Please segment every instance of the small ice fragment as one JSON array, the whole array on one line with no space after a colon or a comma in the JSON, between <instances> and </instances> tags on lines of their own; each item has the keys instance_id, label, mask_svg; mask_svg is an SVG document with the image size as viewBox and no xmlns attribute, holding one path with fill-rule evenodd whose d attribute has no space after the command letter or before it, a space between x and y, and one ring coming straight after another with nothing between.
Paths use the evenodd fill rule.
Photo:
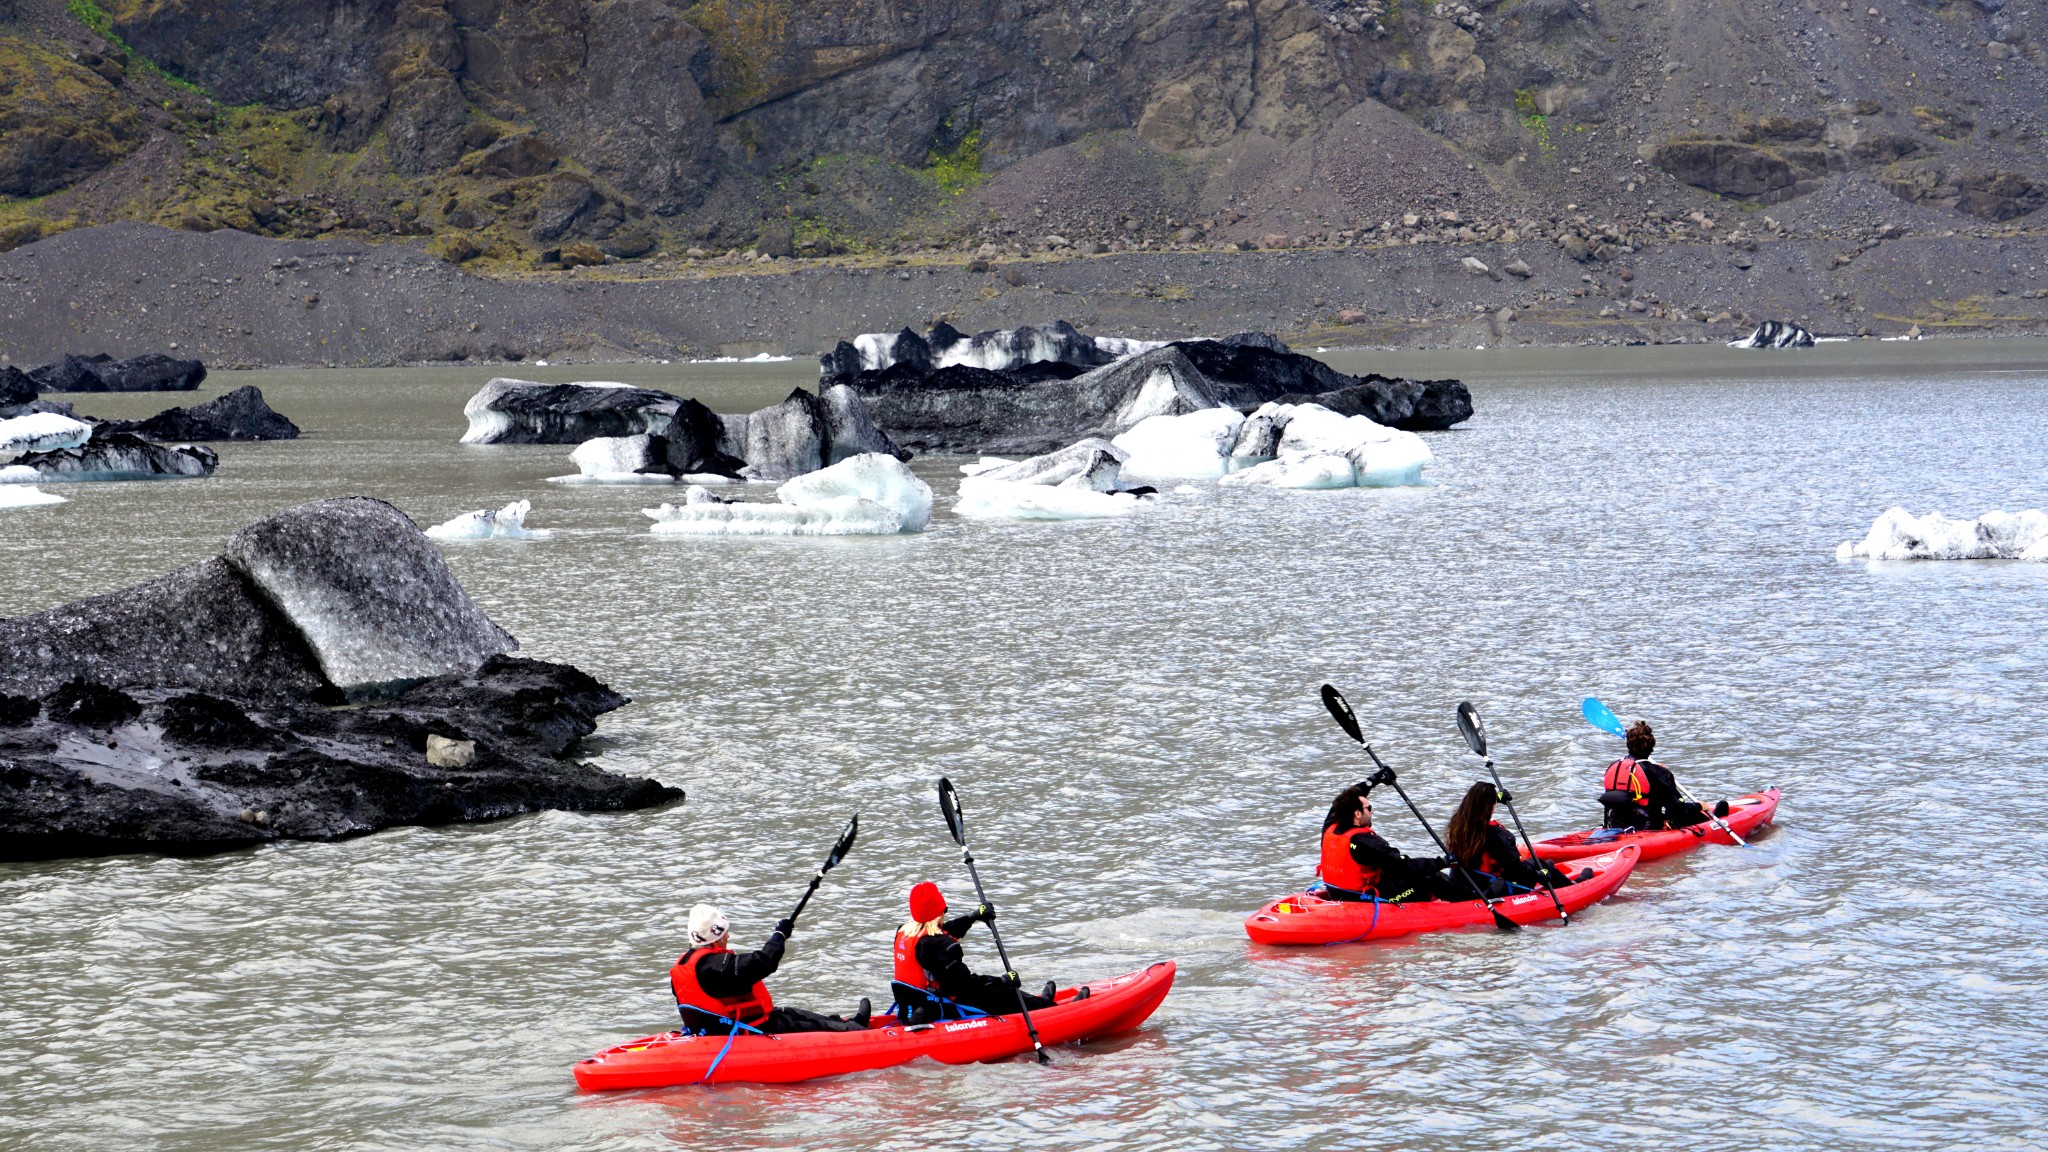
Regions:
<instances>
[{"instance_id":1,"label":"small ice fragment","mask_svg":"<svg viewBox=\"0 0 2048 1152\"><path fill-rule=\"evenodd\" d=\"M21 482L0 483L0 509L11 509L52 505L66 502L66 497L44 492L33 484Z\"/></svg>"},{"instance_id":2,"label":"small ice fragment","mask_svg":"<svg viewBox=\"0 0 2048 1152\"><path fill-rule=\"evenodd\" d=\"M777 489L778 503L726 502L701 488L690 488L683 505L665 503L642 512L656 522L649 531L663 535L788 536L881 535L922 531L932 511L932 490L895 457L876 452L852 457L831 466L790 479Z\"/></svg>"},{"instance_id":3,"label":"small ice fragment","mask_svg":"<svg viewBox=\"0 0 2048 1152\"><path fill-rule=\"evenodd\" d=\"M523 522L532 507L529 500L517 500L496 511L480 510L465 513L425 530L425 535L436 540L472 540L502 538L519 539L544 539L552 535L551 531L542 529L527 529Z\"/></svg>"},{"instance_id":4,"label":"small ice fragment","mask_svg":"<svg viewBox=\"0 0 2048 1152\"><path fill-rule=\"evenodd\" d=\"M1836 550L1837 560L1865 559L1904 560L2014 559L2035 562L2048 561L2048 514L2036 509L2012 513L2000 511L1988 512L1975 520L1952 520L1935 511L1919 518L1897 505L1878 516L1862 541L1843 542Z\"/></svg>"}]
</instances>

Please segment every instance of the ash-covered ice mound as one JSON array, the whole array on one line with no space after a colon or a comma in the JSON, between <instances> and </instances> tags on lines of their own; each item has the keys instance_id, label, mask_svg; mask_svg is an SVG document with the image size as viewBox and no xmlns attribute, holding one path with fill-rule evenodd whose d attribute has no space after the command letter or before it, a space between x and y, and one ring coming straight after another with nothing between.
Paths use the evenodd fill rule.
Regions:
<instances>
[{"instance_id":1,"label":"ash-covered ice mound","mask_svg":"<svg viewBox=\"0 0 2048 1152\"><path fill-rule=\"evenodd\" d=\"M376 500L344 499L304 504L243 528L221 555L132 587L0 623L0 857L18 859L150 850L197 851L283 838L332 839L395 825L488 819L549 808L602 811L669 803L681 794L652 780L622 778L564 758L604 713L628 701L573 667L505 656L517 644L463 593L437 552L401 512Z\"/></svg>"},{"instance_id":2,"label":"ash-covered ice mound","mask_svg":"<svg viewBox=\"0 0 2048 1152\"><path fill-rule=\"evenodd\" d=\"M1806 348L1815 346L1815 340L1810 332L1797 324L1772 320L1762 321L1748 336L1729 342L1728 347L1747 349L1767 349Z\"/></svg>"},{"instance_id":3,"label":"ash-covered ice mound","mask_svg":"<svg viewBox=\"0 0 2048 1152\"><path fill-rule=\"evenodd\" d=\"M57 414L31 413L0 420L0 464L28 453L49 452L79 447L87 442L93 434L93 424Z\"/></svg>"},{"instance_id":4,"label":"ash-covered ice mound","mask_svg":"<svg viewBox=\"0 0 2048 1152\"><path fill-rule=\"evenodd\" d=\"M821 382L848 384L864 401L876 424L896 443L916 451L1039 454L1088 437L1115 437L1147 418L1222 406L1246 412L1266 402L1316 402L1344 414L1364 414L1379 423L1407 430L1445 429L1471 416L1470 392L1458 380L1418 381L1348 376L1261 333L1169 343L1089 339L1064 324L963 337L942 325L927 339L907 330L890 339L886 349L845 342L821 360Z\"/></svg>"},{"instance_id":5,"label":"ash-covered ice mound","mask_svg":"<svg viewBox=\"0 0 2048 1152\"><path fill-rule=\"evenodd\" d=\"M428 538L444 541L496 539L547 539L553 534L547 529L527 529L524 518L531 512L531 501L517 500L497 510L478 510L464 513L426 529L424 533Z\"/></svg>"},{"instance_id":6,"label":"ash-covered ice mound","mask_svg":"<svg viewBox=\"0 0 2048 1152\"><path fill-rule=\"evenodd\" d=\"M295 424L268 406L259 388L247 384L201 404L168 409L142 421L102 421L105 430L132 433L151 440L189 442L229 440L255 441L297 439L301 431Z\"/></svg>"},{"instance_id":7,"label":"ash-covered ice mound","mask_svg":"<svg viewBox=\"0 0 2048 1152\"><path fill-rule=\"evenodd\" d=\"M57 362L29 370L26 374L41 392L119 392L195 390L206 378L207 372L201 361L174 358L163 354L152 353L117 361L104 353L87 356L67 355Z\"/></svg>"},{"instance_id":8,"label":"ash-covered ice mound","mask_svg":"<svg viewBox=\"0 0 2048 1152\"><path fill-rule=\"evenodd\" d=\"M1878 516L1863 540L1843 542L1836 550L1837 560L1934 560L2008 559L2048 563L2048 513L2033 509L2014 513L1991 511L1973 520L1952 520L1937 512L1918 518L1904 508L1895 506Z\"/></svg>"},{"instance_id":9,"label":"ash-covered ice mound","mask_svg":"<svg viewBox=\"0 0 2048 1152\"><path fill-rule=\"evenodd\" d=\"M807 536L884 535L922 531L929 521L933 504L932 490L895 456L871 452L792 479L777 488L778 503L727 502L694 487L684 505L666 504L643 512L655 522L650 531L658 535L691 536Z\"/></svg>"},{"instance_id":10,"label":"ash-covered ice mound","mask_svg":"<svg viewBox=\"0 0 2048 1152\"><path fill-rule=\"evenodd\" d=\"M551 385L511 378L492 378L464 406L469 425L460 442L467 444L524 443L580 443L599 436L664 435L685 403L697 404L666 393L606 381ZM703 415L715 419L706 408Z\"/></svg>"},{"instance_id":11,"label":"ash-covered ice mound","mask_svg":"<svg viewBox=\"0 0 2048 1152\"><path fill-rule=\"evenodd\" d=\"M1015 462L992 458L961 468L965 473L954 507L955 514L971 518L1058 521L1129 515L1139 506L1140 492L1124 491L1121 480L1127 453L1104 440L1089 439L1058 451Z\"/></svg>"},{"instance_id":12,"label":"ash-covered ice mound","mask_svg":"<svg viewBox=\"0 0 2048 1152\"><path fill-rule=\"evenodd\" d=\"M203 478L212 475L218 465L218 454L203 445L158 445L136 435L101 425L92 427L90 438L76 446L23 454L17 463L37 471L44 482L114 481Z\"/></svg>"}]
</instances>

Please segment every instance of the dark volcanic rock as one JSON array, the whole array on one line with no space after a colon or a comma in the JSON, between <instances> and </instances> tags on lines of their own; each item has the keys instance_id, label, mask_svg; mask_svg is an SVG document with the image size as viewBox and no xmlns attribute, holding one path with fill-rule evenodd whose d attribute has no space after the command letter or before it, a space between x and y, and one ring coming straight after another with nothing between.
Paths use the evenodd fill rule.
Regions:
<instances>
[{"instance_id":1,"label":"dark volcanic rock","mask_svg":"<svg viewBox=\"0 0 2048 1152\"><path fill-rule=\"evenodd\" d=\"M266 440L294 439L300 435L299 427L267 406L258 387L246 385L211 400L191 407L169 409L143 421L106 421L102 426L114 431L128 432L159 441Z\"/></svg>"},{"instance_id":2,"label":"dark volcanic rock","mask_svg":"<svg viewBox=\"0 0 2048 1152\"><path fill-rule=\"evenodd\" d=\"M25 373L11 366L0 366L0 419L19 414L37 399L39 393L36 383Z\"/></svg>"},{"instance_id":3,"label":"dark volcanic rock","mask_svg":"<svg viewBox=\"0 0 2048 1152\"><path fill-rule=\"evenodd\" d=\"M54 723L84 728L110 729L141 714L141 706L135 698L120 690L81 679L73 679L61 685L43 699L44 714Z\"/></svg>"},{"instance_id":4,"label":"dark volcanic rock","mask_svg":"<svg viewBox=\"0 0 2048 1152\"><path fill-rule=\"evenodd\" d=\"M241 529L228 542L223 554L303 634L328 682L348 692L374 692L392 685L475 668L490 656L517 649L517 641L488 618L460 587L438 552L407 516L385 502L358 497L318 501L291 508Z\"/></svg>"},{"instance_id":5,"label":"dark volcanic rock","mask_svg":"<svg viewBox=\"0 0 2048 1152\"><path fill-rule=\"evenodd\" d=\"M661 444L668 472L674 475L709 473L737 477L744 466L743 453L732 452L726 440L726 423L720 416L695 399L681 399Z\"/></svg>"},{"instance_id":6,"label":"dark volcanic rock","mask_svg":"<svg viewBox=\"0 0 2048 1152\"><path fill-rule=\"evenodd\" d=\"M105 480L206 477L218 467L218 457L210 448L188 445L169 447L154 444L136 435L103 425L95 427L87 443L78 447L24 455L16 463L32 467L51 480Z\"/></svg>"},{"instance_id":7,"label":"dark volcanic rock","mask_svg":"<svg viewBox=\"0 0 2048 1152\"><path fill-rule=\"evenodd\" d=\"M580 443L598 436L665 435L684 401L670 393L638 388L573 384L550 385L508 378L492 379L466 403L464 412L471 423L461 442L471 444L510 443Z\"/></svg>"},{"instance_id":8,"label":"dark volcanic rock","mask_svg":"<svg viewBox=\"0 0 2048 1152\"><path fill-rule=\"evenodd\" d=\"M206 377L206 369L200 361L175 359L166 355L153 353L117 361L102 354L89 357L67 356L55 363L31 370L28 374L43 392L117 392L194 390Z\"/></svg>"},{"instance_id":9,"label":"dark volcanic rock","mask_svg":"<svg viewBox=\"0 0 2048 1152\"><path fill-rule=\"evenodd\" d=\"M244 699L319 698L340 702L300 635L268 606L249 582L228 561L215 557L120 591L88 598L39 613L0 621L0 691L40 697L74 677L129 690L178 687L205 688Z\"/></svg>"}]
</instances>

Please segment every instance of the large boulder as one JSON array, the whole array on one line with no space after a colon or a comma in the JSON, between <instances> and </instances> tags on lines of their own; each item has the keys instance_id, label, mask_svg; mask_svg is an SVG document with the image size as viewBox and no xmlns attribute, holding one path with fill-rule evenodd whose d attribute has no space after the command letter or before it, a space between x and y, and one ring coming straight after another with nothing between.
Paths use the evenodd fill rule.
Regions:
<instances>
[{"instance_id":1,"label":"large boulder","mask_svg":"<svg viewBox=\"0 0 2048 1152\"><path fill-rule=\"evenodd\" d=\"M207 372L202 362L153 353L117 361L103 354L86 357L68 355L56 363L31 370L28 374L43 392L102 392L187 391L196 389L206 378Z\"/></svg>"},{"instance_id":2,"label":"large boulder","mask_svg":"<svg viewBox=\"0 0 2048 1152\"><path fill-rule=\"evenodd\" d=\"M295 424L269 407L258 388L252 385L245 385L207 402L183 408L172 408L142 421L106 421L102 426L114 431L130 432L157 441L277 440L298 438L300 430Z\"/></svg>"},{"instance_id":3,"label":"large boulder","mask_svg":"<svg viewBox=\"0 0 2048 1152\"><path fill-rule=\"evenodd\" d=\"M243 528L229 540L223 554L301 633L329 683L351 694L377 693L396 685L475 668L490 656L515 650L518 642L483 613L461 588L439 554L407 516L383 501L357 497L318 501L293 507Z\"/></svg>"},{"instance_id":4,"label":"large boulder","mask_svg":"<svg viewBox=\"0 0 2048 1152\"><path fill-rule=\"evenodd\" d=\"M139 436L100 425L94 428L90 438L83 445L25 455L17 463L35 469L50 481L76 481L197 478L211 475L218 466L217 454L202 445L163 446L149 442Z\"/></svg>"},{"instance_id":5,"label":"large boulder","mask_svg":"<svg viewBox=\"0 0 2048 1152\"><path fill-rule=\"evenodd\" d=\"M0 692L37 698L76 678L120 689L184 688L209 690L251 700L308 699L339 701L299 632L270 608L247 578L225 559L215 557L123 590L88 598L35 614L0 621Z\"/></svg>"},{"instance_id":6,"label":"large boulder","mask_svg":"<svg viewBox=\"0 0 2048 1152\"><path fill-rule=\"evenodd\" d=\"M669 393L614 384L585 383L552 385L509 378L494 378L474 395L463 408L470 425L460 442L468 444L517 443L578 443L601 436L666 435L684 401Z\"/></svg>"},{"instance_id":7,"label":"large boulder","mask_svg":"<svg viewBox=\"0 0 2048 1152\"><path fill-rule=\"evenodd\" d=\"M1715 137L1685 137L1646 147L1645 158L1680 181L1723 195L1766 202L1780 201L1810 190L1838 161L1822 146L1776 146Z\"/></svg>"}]
</instances>

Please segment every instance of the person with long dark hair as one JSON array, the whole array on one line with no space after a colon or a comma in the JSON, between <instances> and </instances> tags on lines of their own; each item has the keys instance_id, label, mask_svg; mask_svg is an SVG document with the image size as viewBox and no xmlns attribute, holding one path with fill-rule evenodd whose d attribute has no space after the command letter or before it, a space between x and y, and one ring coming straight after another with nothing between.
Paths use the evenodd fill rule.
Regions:
<instances>
[{"instance_id":1,"label":"person with long dark hair","mask_svg":"<svg viewBox=\"0 0 2048 1152\"><path fill-rule=\"evenodd\" d=\"M1443 857L1410 858L1402 853L1373 831L1369 785L1360 784L1341 791L1333 802L1323 824L1319 869L1320 885L1311 891L1328 899L1355 901L1377 899L1392 902L1433 900L1444 882L1441 871L1449 862Z\"/></svg>"},{"instance_id":2,"label":"person with long dark hair","mask_svg":"<svg viewBox=\"0 0 2048 1152\"><path fill-rule=\"evenodd\" d=\"M1452 855L1477 882L1486 888L1485 897L1496 898L1541 887L1546 878L1552 887L1564 887L1575 879L1548 862L1540 864L1523 858L1512 834L1493 819L1498 795L1494 783L1479 780L1470 787L1449 821L1444 837ZM1475 899L1480 895L1454 870L1447 881L1458 899ZM1591 870L1581 870L1583 879Z\"/></svg>"}]
</instances>

